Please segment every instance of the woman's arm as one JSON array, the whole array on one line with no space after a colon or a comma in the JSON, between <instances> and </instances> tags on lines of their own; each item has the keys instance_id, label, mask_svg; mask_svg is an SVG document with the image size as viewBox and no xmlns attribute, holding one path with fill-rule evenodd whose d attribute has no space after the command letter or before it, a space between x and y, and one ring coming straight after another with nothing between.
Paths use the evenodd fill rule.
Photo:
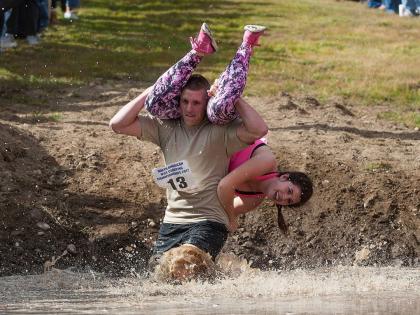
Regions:
<instances>
[{"instance_id":1,"label":"woman's arm","mask_svg":"<svg viewBox=\"0 0 420 315\"><path fill-rule=\"evenodd\" d=\"M234 213L237 218L239 215L244 214L253 210L259 206L262 202L264 198L250 198L238 196L235 196L234 201Z\"/></svg>"},{"instance_id":2,"label":"woman's arm","mask_svg":"<svg viewBox=\"0 0 420 315\"><path fill-rule=\"evenodd\" d=\"M275 157L268 147L262 146L255 151L253 157L228 174L219 182L217 190L219 199L227 214L233 231L236 226L236 219L240 210L241 209L235 210L235 205L234 201L235 197L235 189L244 183L252 180L256 177L267 173L276 169L276 164Z\"/></svg>"}]
</instances>

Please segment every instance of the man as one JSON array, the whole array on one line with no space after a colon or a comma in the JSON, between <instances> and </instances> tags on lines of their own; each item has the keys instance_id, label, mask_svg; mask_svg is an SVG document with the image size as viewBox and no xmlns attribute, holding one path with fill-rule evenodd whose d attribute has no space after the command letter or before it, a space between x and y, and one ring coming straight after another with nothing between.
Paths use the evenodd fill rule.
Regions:
<instances>
[{"instance_id":1,"label":"man","mask_svg":"<svg viewBox=\"0 0 420 315\"><path fill-rule=\"evenodd\" d=\"M209 85L208 81L200 75L192 75L182 89L178 102L180 118L170 119L160 119L156 117L138 115L144 106L149 94L155 94L157 86L149 88L122 108L110 121L110 127L117 133L135 136L140 140L152 142L161 148L167 166L152 171L156 182L162 187L166 187L168 204L155 247L153 257L158 257L172 248L192 246L208 254L215 259L227 239L229 220L217 196L217 184L226 175L229 158L233 153L245 147L266 134L268 129L260 115L242 98L235 103L235 108L241 119L221 126L210 123L206 116ZM207 46L214 42L208 29L202 27L200 34L193 42L193 53L200 53L200 46ZM192 270L195 263L184 262L184 268Z\"/></svg>"}]
</instances>

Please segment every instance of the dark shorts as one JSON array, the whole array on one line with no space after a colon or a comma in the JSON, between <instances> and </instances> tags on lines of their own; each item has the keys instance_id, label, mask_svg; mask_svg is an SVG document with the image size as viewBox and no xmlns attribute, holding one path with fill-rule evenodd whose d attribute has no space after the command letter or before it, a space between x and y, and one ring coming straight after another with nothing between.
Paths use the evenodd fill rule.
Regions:
<instances>
[{"instance_id":1,"label":"dark shorts","mask_svg":"<svg viewBox=\"0 0 420 315\"><path fill-rule=\"evenodd\" d=\"M210 254L214 260L218 255L225 243L228 235L228 231L225 225L217 222L206 221L189 224L175 224L163 223L160 228L158 239L157 239L153 254L158 256L172 248L185 244L191 244Z\"/></svg>"}]
</instances>

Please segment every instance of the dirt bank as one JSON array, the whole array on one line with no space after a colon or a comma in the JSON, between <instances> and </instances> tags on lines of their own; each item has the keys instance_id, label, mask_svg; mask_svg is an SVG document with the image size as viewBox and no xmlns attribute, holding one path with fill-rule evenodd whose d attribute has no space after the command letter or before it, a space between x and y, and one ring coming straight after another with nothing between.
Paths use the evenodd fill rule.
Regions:
<instances>
[{"instance_id":1,"label":"dirt bank","mask_svg":"<svg viewBox=\"0 0 420 315\"><path fill-rule=\"evenodd\" d=\"M59 91L60 96L47 98L40 108L29 107L23 103L0 100L0 275L42 272L46 261L51 263L61 255L54 265L58 268L75 267L82 268L89 267L99 271L125 273L142 270L148 258L157 233L165 204L164 192L155 185L150 175L151 168L162 163L158 147L126 137L113 134L107 126L109 119L119 108L141 91L138 82L112 83L96 82L80 89ZM322 103L308 96L291 96L283 94L273 98L248 98L249 102L262 113L270 128L269 141L284 169L298 169L309 173L315 182L315 194L310 203L299 209L286 209L284 213L291 230L288 236L282 235L276 226L276 210L267 202L260 209L240 219L240 229L230 236L224 250L244 257L260 268L290 268L340 264L420 266L420 132L375 119L378 113L387 110L386 106L370 108L357 107L338 99ZM13 91L27 97L39 97L39 91Z\"/></svg>"}]
</instances>

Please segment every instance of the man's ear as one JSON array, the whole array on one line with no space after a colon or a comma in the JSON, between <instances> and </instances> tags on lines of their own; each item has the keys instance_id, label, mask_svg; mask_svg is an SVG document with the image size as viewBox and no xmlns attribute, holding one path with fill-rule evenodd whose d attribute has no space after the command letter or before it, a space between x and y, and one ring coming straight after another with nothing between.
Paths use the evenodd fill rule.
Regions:
<instances>
[{"instance_id":1,"label":"man's ear","mask_svg":"<svg viewBox=\"0 0 420 315\"><path fill-rule=\"evenodd\" d=\"M282 181L288 181L289 179L289 174L287 173L285 174L281 174L283 175L279 176L279 179Z\"/></svg>"}]
</instances>

